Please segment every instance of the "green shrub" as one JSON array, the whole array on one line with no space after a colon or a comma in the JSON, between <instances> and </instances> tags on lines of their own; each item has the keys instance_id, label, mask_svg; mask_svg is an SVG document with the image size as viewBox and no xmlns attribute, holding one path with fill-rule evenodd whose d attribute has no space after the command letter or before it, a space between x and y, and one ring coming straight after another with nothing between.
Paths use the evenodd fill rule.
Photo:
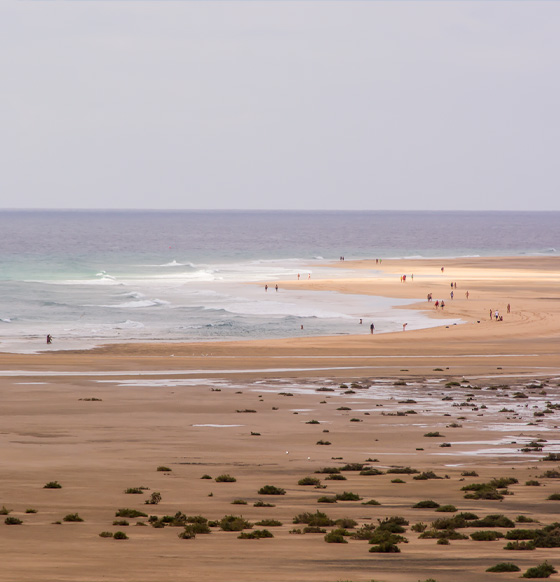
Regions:
<instances>
[{"instance_id":1,"label":"green shrub","mask_svg":"<svg viewBox=\"0 0 560 582\"><path fill-rule=\"evenodd\" d=\"M347 479L344 475L336 473L332 473L334 474L330 474L324 479L327 480L347 480Z\"/></svg>"},{"instance_id":2,"label":"green shrub","mask_svg":"<svg viewBox=\"0 0 560 582\"><path fill-rule=\"evenodd\" d=\"M552 565L545 561L545 562L537 566L528 569L522 576L524 578L548 578L552 574L558 572Z\"/></svg>"},{"instance_id":3,"label":"green shrub","mask_svg":"<svg viewBox=\"0 0 560 582\"><path fill-rule=\"evenodd\" d=\"M83 522L84 520L80 517L78 513L74 513L72 514L67 514L63 519L63 521L68 522Z\"/></svg>"},{"instance_id":4,"label":"green shrub","mask_svg":"<svg viewBox=\"0 0 560 582\"><path fill-rule=\"evenodd\" d=\"M113 533L108 531L104 531L100 533L99 532L99 536L103 538L111 538L113 537Z\"/></svg>"},{"instance_id":5,"label":"green shrub","mask_svg":"<svg viewBox=\"0 0 560 582\"><path fill-rule=\"evenodd\" d=\"M369 552L374 553L400 553L400 550L397 545L386 542L379 543L381 544L373 546L369 549Z\"/></svg>"},{"instance_id":6,"label":"green shrub","mask_svg":"<svg viewBox=\"0 0 560 582\"><path fill-rule=\"evenodd\" d=\"M145 504L153 505L157 505L161 501L162 497L160 493L158 492L153 492L150 497L149 499L145 500Z\"/></svg>"},{"instance_id":7,"label":"green shrub","mask_svg":"<svg viewBox=\"0 0 560 582\"><path fill-rule=\"evenodd\" d=\"M123 492L126 494L143 494L144 492L147 488L143 487L136 487L132 488L128 488Z\"/></svg>"},{"instance_id":8,"label":"green shrub","mask_svg":"<svg viewBox=\"0 0 560 582\"><path fill-rule=\"evenodd\" d=\"M385 473L384 472L378 469L374 468L369 468L361 470L359 474L362 476L373 476L382 475Z\"/></svg>"},{"instance_id":9,"label":"green shrub","mask_svg":"<svg viewBox=\"0 0 560 582\"><path fill-rule=\"evenodd\" d=\"M357 501L362 499L359 495L352 492L348 492L344 491L344 492L335 496L336 500L345 501Z\"/></svg>"},{"instance_id":10,"label":"green shrub","mask_svg":"<svg viewBox=\"0 0 560 582\"><path fill-rule=\"evenodd\" d=\"M260 500L253 504L254 507L275 507L275 504L267 503Z\"/></svg>"},{"instance_id":11,"label":"green shrub","mask_svg":"<svg viewBox=\"0 0 560 582\"><path fill-rule=\"evenodd\" d=\"M215 479L216 482L236 482L237 480L236 478L228 474L224 474L217 476Z\"/></svg>"},{"instance_id":12,"label":"green shrub","mask_svg":"<svg viewBox=\"0 0 560 582\"><path fill-rule=\"evenodd\" d=\"M129 518L144 517L148 517L146 513L133 509L125 508L121 508L123 509L120 509L116 512L115 517L124 517Z\"/></svg>"},{"instance_id":13,"label":"green shrub","mask_svg":"<svg viewBox=\"0 0 560 582\"><path fill-rule=\"evenodd\" d=\"M201 479L204 479L209 480L213 478L209 475L207 474L203 474L205 475L201 476Z\"/></svg>"},{"instance_id":14,"label":"green shrub","mask_svg":"<svg viewBox=\"0 0 560 582\"><path fill-rule=\"evenodd\" d=\"M446 512L453 513L457 511L457 509L454 505L448 504L446 505L444 505L436 509L437 512Z\"/></svg>"},{"instance_id":15,"label":"green shrub","mask_svg":"<svg viewBox=\"0 0 560 582\"><path fill-rule=\"evenodd\" d=\"M439 479L443 479L443 477L438 476L432 471L426 471L428 472L423 472L413 477L414 480L420 480Z\"/></svg>"},{"instance_id":16,"label":"green shrub","mask_svg":"<svg viewBox=\"0 0 560 582\"><path fill-rule=\"evenodd\" d=\"M250 529L253 527L248 521L243 518L239 516L229 515L225 515L219 522L219 527L224 531L241 531L245 529Z\"/></svg>"},{"instance_id":17,"label":"green shrub","mask_svg":"<svg viewBox=\"0 0 560 582\"><path fill-rule=\"evenodd\" d=\"M298 485L303 486L317 486L321 484L320 479L312 477L306 477L304 478L303 478L298 481Z\"/></svg>"},{"instance_id":18,"label":"green shrub","mask_svg":"<svg viewBox=\"0 0 560 582\"><path fill-rule=\"evenodd\" d=\"M547 497L547 500L560 500L560 493L553 493Z\"/></svg>"},{"instance_id":19,"label":"green shrub","mask_svg":"<svg viewBox=\"0 0 560 582\"><path fill-rule=\"evenodd\" d=\"M432 500L425 500L419 502L412 506L414 508L439 508L440 504Z\"/></svg>"},{"instance_id":20,"label":"green shrub","mask_svg":"<svg viewBox=\"0 0 560 582\"><path fill-rule=\"evenodd\" d=\"M316 474L336 474L340 473L340 469L337 467L324 467L315 471Z\"/></svg>"},{"instance_id":21,"label":"green shrub","mask_svg":"<svg viewBox=\"0 0 560 582\"><path fill-rule=\"evenodd\" d=\"M533 518L522 515L518 515L516 519L516 522L519 523L534 523L538 520L533 519Z\"/></svg>"},{"instance_id":22,"label":"green shrub","mask_svg":"<svg viewBox=\"0 0 560 582\"><path fill-rule=\"evenodd\" d=\"M58 489L62 488L62 485L57 481L50 481L43 486L43 488L50 489Z\"/></svg>"},{"instance_id":23,"label":"green shrub","mask_svg":"<svg viewBox=\"0 0 560 582\"><path fill-rule=\"evenodd\" d=\"M479 476L477 472L475 471L463 471L461 474L461 476L468 477L477 477Z\"/></svg>"},{"instance_id":24,"label":"green shrub","mask_svg":"<svg viewBox=\"0 0 560 582\"><path fill-rule=\"evenodd\" d=\"M321 439L315 443L318 445L323 445L327 446L333 444L329 441L326 441Z\"/></svg>"},{"instance_id":25,"label":"green shrub","mask_svg":"<svg viewBox=\"0 0 560 582\"><path fill-rule=\"evenodd\" d=\"M535 480L529 480L525 482L526 487L527 486L539 486L541 485L539 481Z\"/></svg>"},{"instance_id":26,"label":"green shrub","mask_svg":"<svg viewBox=\"0 0 560 582\"><path fill-rule=\"evenodd\" d=\"M9 509L8 510L5 506L2 506L1 510L0 508L0 515L8 515L13 510Z\"/></svg>"},{"instance_id":27,"label":"green shrub","mask_svg":"<svg viewBox=\"0 0 560 582\"><path fill-rule=\"evenodd\" d=\"M26 509L25 513L30 514L34 514L38 512L36 509L32 508L27 508L29 509Z\"/></svg>"},{"instance_id":28,"label":"green shrub","mask_svg":"<svg viewBox=\"0 0 560 582\"><path fill-rule=\"evenodd\" d=\"M533 541L513 541L507 543L504 547L505 550L514 550L527 551L534 550L536 547Z\"/></svg>"},{"instance_id":29,"label":"green shrub","mask_svg":"<svg viewBox=\"0 0 560 582\"><path fill-rule=\"evenodd\" d=\"M497 564L494 566L487 569L486 572L516 572L521 571L519 567L512 563L504 562Z\"/></svg>"},{"instance_id":30,"label":"green shrub","mask_svg":"<svg viewBox=\"0 0 560 582\"><path fill-rule=\"evenodd\" d=\"M492 514L487 516L482 519L473 521L470 525L473 527L494 527L513 528L516 526L512 520L501 514Z\"/></svg>"},{"instance_id":31,"label":"green shrub","mask_svg":"<svg viewBox=\"0 0 560 582\"><path fill-rule=\"evenodd\" d=\"M374 506L381 505L377 500L373 499L370 500L366 502L363 502L362 505L372 505Z\"/></svg>"},{"instance_id":32,"label":"green shrub","mask_svg":"<svg viewBox=\"0 0 560 582\"><path fill-rule=\"evenodd\" d=\"M237 539L253 539L272 538L274 537L272 533L268 530L264 529L265 530L255 530L251 532L241 532Z\"/></svg>"},{"instance_id":33,"label":"green shrub","mask_svg":"<svg viewBox=\"0 0 560 582\"><path fill-rule=\"evenodd\" d=\"M440 545L449 545L450 543L449 539L446 537L442 537L437 539L437 544Z\"/></svg>"},{"instance_id":34,"label":"green shrub","mask_svg":"<svg viewBox=\"0 0 560 582\"><path fill-rule=\"evenodd\" d=\"M126 533L121 531L118 531L113 534L113 538L119 540L125 540L129 539Z\"/></svg>"},{"instance_id":35,"label":"green shrub","mask_svg":"<svg viewBox=\"0 0 560 582\"><path fill-rule=\"evenodd\" d=\"M560 478L560 470L551 469L544 472L540 477L543 478Z\"/></svg>"},{"instance_id":36,"label":"green shrub","mask_svg":"<svg viewBox=\"0 0 560 582\"><path fill-rule=\"evenodd\" d=\"M391 480L391 483L401 484L406 482L405 481L399 478L398 478Z\"/></svg>"},{"instance_id":37,"label":"green shrub","mask_svg":"<svg viewBox=\"0 0 560 582\"><path fill-rule=\"evenodd\" d=\"M415 469L408 467L393 467L387 470L387 474L415 474L419 473L419 471Z\"/></svg>"},{"instance_id":38,"label":"green shrub","mask_svg":"<svg viewBox=\"0 0 560 582\"><path fill-rule=\"evenodd\" d=\"M343 534L340 530L336 529L326 534L324 537L325 542L330 543L348 543Z\"/></svg>"},{"instance_id":39,"label":"green shrub","mask_svg":"<svg viewBox=\"0 0 560 582\"><path fill-rule=\"evenodd\" d=\"M172 469L166 466L158 466L157 469L157 471L162 472L171 472L172 470Z\"/></svg>"},{"instance_id":40,"label":"green shrub","mask_svg":"<svg viewBox=\"0 0 560 582\"><path fill-rule=\"evenodd\" d=\"M242 499L236 499L231 502L233 504L243 505L247 505L247 501Z\"/></svg>"},{"instance_id":41,"label":"green shrub","mask_svg":"<svg viewBox=\"0 0 560 582\"><path fill-rule=\"evenodd\" d=\"M258 494L263 495L285 495L286 493L285 489L281 488L271 485L265 485L259 489Z\"/></svg>"},{"instance_id":42,"label":"green shrub","mask_svg":"<svg viewBox=\"0 0 560 582\"><path fill-rule=\"evenodd\" d=\"M505 538L503 533L490 530L485 531L479 531L471 533L470 536L474 541L494 541L501 538Z\"/></svg>"},{"instance_id":43,"label":"green shrub","mask_svg":"<svg viewBox=\"0 0 560 582\"><path fill-rule=\"evenodd\" d=\"M7 525L20 525L23 523L22 520L16 517L8 516L6 518L4 523Z\"/></svg>"},{"instance_id":44,"label":"green shrub","mask_svg":"<svg viewBox=\"0 0 560 582\"><path fill-rule=\"evenodd\" d=\"M422 522L419 522L411 526L411 530L418 533L422 533L423 532L427 529L427 525Z\"/></svg>"},{"instance_id":45,"label":"green shrub","mask_svg":"<svg viewBox=\"0 0 560 582\"><path fill-rule=\"evenodd\" d=\"M525 529L515 529L507 531L505 537L509 540L533 540L539 537L543 530Z\"/></svg>"},{"instance_id":46,"label":"green shrub","mask_svg":"<svg viewBox=\"0 0 560 582\"><path fill-rule=\"evenodd\" d=\"M438 431L433 431L435 432L429 432L424 434L424 437L442 437L446 436L442 434Z\"/></svg>"},{"instance_id":47,"label":"green shrub","mask_svg":"<svg viewBox=\"0 0 560 582\"><path fill-rule=\"evenodd\" d=\"M279 521L274 519L266 519L255 523L255 525L265 527L275 527L282 526L282 522Z\"/></svg>"},{"instance_id":48,"label":"green shrub","mask_svg":"<svg viewBox=\"0 0 560 582\"><path fill-rule=\"evenodd\" d=\"M200 522L189 523L189 524L185 526L185 532L195 535L200 534L210 534L211 532L209 525L205 521L204 523Z\"/></svg>"},{"instance_id":49,"label":"green shrub","mask_svg":"<svg viewBox=\"0 0 560 582\"><path fill-rule=\"evenodd\" d=\"M303 532L300 531L300 533L314 533L325 534L326 530L325 529L318 526L305 526L307 527L303 528ZM289 533L291 533L295 530L291 530L293 531Z\"/></svg>"},{"instance_id":50,"label":"green shrub","mask_svg":"<svg viewBox=\"0 0 560 582\"><path fill-rule=\"evenodd\" d=\"M310 526L314 526L325 527L334 525L334 521L328 517L325 513L318 511L314 513L307 512L299 514L293 518L293 524L306 524Z\"/></svg>"},{"instance_id":51,"label":"green shrub","mask_svg":"<svg viewBox=\"0 0 560 582\"><path fill-rule=\"evenodd\" d=\"M336 503L337 501L336 497L334 496L322 496L317 499L317 503Z\"/></svg>"},{"instance_id":52,"label":"green shrub","mask_svg":"<svg viewBox=\"0 0 560 582\"><path fill-rule=\"evenodd\" d=\"M314 420L310 420L305 423L307 424L311 424L316 425L321 423L317 420L313 419Z\"/></svg>"},{"instance_id":53,"label":"green shrub","mask_svg":"<svg viewBox=\"0 0 560 582\"><path fill-rule=\"evenodd\" d=\"M185 529L185 530L179 533L178 536L181 539L195 539L197 534L189 530Z\"/></svg>"},{"instance_id":54,"label":"green shrub","mask_svg":"<svg viewBox=\"0 0 560 582\"><path fill-rule=\"evenodd\" d=\"M115 526L129 526L129 522L126 520L114 520L112 525Z\"/></svg>"}]
</instances>

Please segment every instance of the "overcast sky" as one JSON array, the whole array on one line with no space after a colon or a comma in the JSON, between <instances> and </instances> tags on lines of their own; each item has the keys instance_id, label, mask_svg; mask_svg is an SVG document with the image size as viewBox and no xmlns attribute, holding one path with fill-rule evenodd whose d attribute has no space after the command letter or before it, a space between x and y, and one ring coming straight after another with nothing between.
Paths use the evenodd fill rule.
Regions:
<instances>
[{"instance_id":1,"label":"overcast sky","mask_svg":"<svg viewBox=\"0 0 560 582\"><path fill-rule=\"evenodd\" d=\"M560 210L560 2L424 1L96 1L0 0L0 208L13 208L406 209Z\"/></svg>"}]
</instances>

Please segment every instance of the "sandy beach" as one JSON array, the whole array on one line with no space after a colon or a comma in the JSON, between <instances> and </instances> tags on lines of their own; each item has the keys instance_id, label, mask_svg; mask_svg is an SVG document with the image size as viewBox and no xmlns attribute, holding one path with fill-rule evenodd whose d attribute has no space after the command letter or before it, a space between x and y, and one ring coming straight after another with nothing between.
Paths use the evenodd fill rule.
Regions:
<instances>
[{"instance_id":1,"label":"sandy beach","mask_svg":"<svg viewBox=\"0 0 560 582\"><path fill-rule=\"evenodd\" d=\"M360 277L279 281L281 289L309 289L417 300L412 306L438 320L458 319L462 324L371 335L368 320L356 324L356 334L322 338L296 337L282 340L159 344L113 344L82 352L52 351L35 354L0 354L0 506L7 510L0 523L1 581L65 581L154 582L159 580L230 582L370 581L387 582L479 582L517 579L522 572L547 560L560 570L560 547L537 547L529 551L503 549L509 539L474 541L469 534L479 531L537 530L560 520L560 501L546 499L560 490L560 257L466 258L462 259L336 262L331 269L360 269ZM371 552L365 533L391 517L402 517L404 540L393 540L398 553ZM253 527L244 533L266 529L274 535L269 539L239 539L238 531L224 531L218 523L227 515L243 516ZM502 527L470 518L455 527L432 528L434 521L468 512L482 519L499 513L516 524ZM465 498L463 487L505 477L513 482L488 488L497 492L495 499ZM181 540L186 517L202 516L212 522L208 533ZM332 520L318 532L306 534L298 516L323 512ZM486 573L487 567L509 561L520 567L520 573ZM342 543L326 543L324 535L343 526ZM115 516L124 507L147 514L131 518ZM430 499L450 511L412 506ZM124 531L129 539L102 538L99 533ZM63 517L77 513L85 521L68 523ZM159 504L146 504L155 492L162 494ZM320 481L311 485L298 484L306 476ZM260 491L266 485L274 486L278 495ZM221 482L220 475L231 475L236 481ZM168 525L162 516L177 516L175 522ZM7 518L17 518L22 524L7 525ZM55 480L62 488L43 488Z\"/></svg>"}]
</instances>

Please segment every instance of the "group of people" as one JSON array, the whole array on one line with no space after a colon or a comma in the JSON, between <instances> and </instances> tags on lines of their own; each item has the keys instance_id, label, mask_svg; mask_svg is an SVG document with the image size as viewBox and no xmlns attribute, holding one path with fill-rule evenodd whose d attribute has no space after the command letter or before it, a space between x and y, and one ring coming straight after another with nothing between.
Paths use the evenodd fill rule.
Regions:
<instances>
[{"instance_id":1,"label":"group of people","mask_svg":"<svg viewBox=\"0 0 560 582\"><path fill-rule=\"evenodd\" d=\"M500 314L498 309L494 310L494 311L491 309L489 310L490 320L494 319L497 321L503 321L503 316L501 315ZM511 307L510 303L508 303L506 309L508 315L511 311Z\"/></svg>"},{"instance_id":2,"label":"group of people","mask_svg":"<svg viewBox=\"0 0 560 582\"><path fill-rule=\"evenodd\" d=\"M265 284L264 288L266 293L268 290L268 284ZM279 289L278 284L276 284L275 287L276 293Z\"/></svg>"},{"instance_id":3,"label":"group of people","mask_svg":"<svg viewBox=\"0 0 560 582\"><path fill-rule=\"evenodd\" d=\"M406 282L407 278L407 277L406 273L405 275L401 275L400 279L402 283L403 282ZM413 274L410 275L411 280L413 280Z\"/></svg>"}]
</instances>

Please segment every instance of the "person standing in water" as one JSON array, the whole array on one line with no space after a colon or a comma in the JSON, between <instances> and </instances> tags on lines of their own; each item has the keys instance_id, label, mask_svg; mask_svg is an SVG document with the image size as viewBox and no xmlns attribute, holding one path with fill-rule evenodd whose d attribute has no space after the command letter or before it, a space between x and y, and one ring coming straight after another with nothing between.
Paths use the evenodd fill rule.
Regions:
<instances>
[{"instance_id":1,"label":"person standing in water","mask_svg":"<svg viewBox=\"0 0 560 582\"><path fill-rule=\"evenodd\" d=\"M370 328L370 333L373 334L374 330L374 325L375 324L371 323Z\"/></svg>"}]
</instances>

